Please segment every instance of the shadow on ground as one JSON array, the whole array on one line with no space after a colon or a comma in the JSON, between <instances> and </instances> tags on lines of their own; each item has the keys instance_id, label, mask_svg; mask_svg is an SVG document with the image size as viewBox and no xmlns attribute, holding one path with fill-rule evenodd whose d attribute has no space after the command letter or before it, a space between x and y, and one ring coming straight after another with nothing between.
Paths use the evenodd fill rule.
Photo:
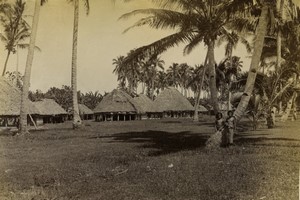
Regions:
<instances>
[{"instance_id":1,"label":"shadow on ground","mask_svg":"<svg viewBox=\"0 0 300 200\"><path fill-rule=\"evenodd\" d=\"M148 156L156 156L168 154L186 150L192 150L205 147L205 143L209 136L209 134L196 134L189 132L182 132L172 133L161 131L156 131L148 130L150 131L138 132L130 132L120 133L112 135L112 139L111 143L117 142L134 143L139 143L141 144L140 148L145 148L154 149L149 152Z\"/></svg>"}]
</instances>

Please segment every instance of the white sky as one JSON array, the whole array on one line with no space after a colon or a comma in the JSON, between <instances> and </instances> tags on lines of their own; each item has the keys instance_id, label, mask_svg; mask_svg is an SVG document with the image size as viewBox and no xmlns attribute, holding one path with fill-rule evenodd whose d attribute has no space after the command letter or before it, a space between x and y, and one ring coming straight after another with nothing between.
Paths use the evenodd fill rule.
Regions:
<instances>
[{"instance_id":1,"label":"white sky","mask_svg":"<svg viewBox=\"0 0 300 200\"><path fill-rule=\"evenodd\" d=\"M123 34L124 30L135 22L137 18L130 20L117 20L123 14L139 8L146 8L151 6L148 0L136 0L129 3L122 3L117 0L114 6L111 0L90 0L90 14L86 17L82 2L81 3L79 29L78 54L78 89L83 92L92 91L109 92L117 86L116 76L111 72L114 68L111 61L118 56L124 55L132 49L153 42L170 33L169 31L159 31L147 28L140 27ZM41 9L37 40L37 46L41 47L42 52L35 53L31 77L31 90L41 89L44 92L52 86L59 87L63 85L70 85L71 69L72 36L73 26L73 6L65 0L48 0L48 3L44 5ZM181 63L186 62L192 66L203 63L206 52L205 46L200 46L187 56L182 56L183 46L171 49L160 57L166 61L165 70L174 62ZM243 59L245 69L249 68L250 61L247 57L246 51L244 47L238 47L233 53L239 56ZM23 74L26 60L27 50L20 50L19 56L20 70ZM4 44L0 42L0 70L2 71L6 54L4 50ZM17 55L12 55L8 64L8 71L14 71L16 66ZM224 48L219 47L215 52L216 61L219 62L224 56ZM27 0L28 5L27 14L32 16L34 0Z\"/></svg>"}]
</instances>

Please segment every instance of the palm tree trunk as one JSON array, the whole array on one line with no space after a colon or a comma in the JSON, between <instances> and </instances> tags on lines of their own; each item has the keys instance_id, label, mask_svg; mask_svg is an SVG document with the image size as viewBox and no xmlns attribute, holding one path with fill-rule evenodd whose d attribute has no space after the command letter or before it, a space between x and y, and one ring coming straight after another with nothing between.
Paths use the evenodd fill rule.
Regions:
<instances>
[{"instance_id":1,"label":"palm tree trunk","mask_svg":"<svg viewBox=\"0 0 300 200\"><path fill-rule=\"evenodd\" d=\"M229 83L227 84L228 94L228 111L232 109L231 102L230 102L232 94L230 90L231 86L232 76L231 74L229 78ZM233 47L234 46L230 45L229 55L230 65L232 69L233 66L232 55Z\"/></svg>"},{"instance_id":2,"label":"palm tree trunk","mask_svg":"<svg viewBox=\"0 0 300 200\"><path fill-rule=\"evenodd\" d=\"M152 82L151 85L152 83L151 88L151 99L154 100L154 95L155 87L154 82L154 78L152 78Z\"/></svg>"},{"instance_id":3,"label":"palm tree trunk","mask_svg":"<svg viewBox=\"0 0 300 200\"><path fill-rule=\"evenodd\" d=\"M209 76L209 83L211 95L211 102L213 106L214 112L215 114L219 112L218 97L218 93L216 85L216 73L215 66L214 49L214 41L210 40L208 44L208 58Z\"/></svg>"},{"instance_id":4,"label":"palm tree trunk","mask_svg":"<svg viewBox=\"0 0 300 200\"><path fill-rule=\"evenodd\" d=\"M4 76L6 71L9 58L11 52L12 51L8 50L6 58L4 65L3 72L2 71L2 76Z\"/></svg>"},{"instance_id":5,"label":"palm tree trunk","mask_svg":"<svg viewBox=\"0 0 300 200\"><path fill-rule=\"evenodd\" d=\"M21 134L24 134L28 132L27 127L28 104L29 101L28 96L29 91L30 83L31 70L33 61L35 44L37 32L39 17L41 2L41 0L36 0L35 3L34 15L32 25L32 29L31 33L29 46L26 63L24 76L22 92L21 97L20 121L20 130Z\"/></svg>"},{"instance_id":6,"label":"palm tree trunk","mask_svg":"<svg viewBox=\"0 0 300 200\"><path fill-rule=\"evenodd\" d=\"M79 0L75 0L74 3L74 18L73 35L73 39L72 58L72 65L71 80L72 90L73 110L73 127L74 129L79 127L80 126L82 122L79 113L78 101L77 92L77 51L78 33L79 13Z\"/></svg>"},{"instance_id":7,"label":"palm tree trunk","mask_svg":"<svg viewBox=\"0 0 300 200\"><path fill-rule=\"evenodd\" d=\"M268 7L265 3L262 8L261 14L259 20L258 26L256 32L256 38L254 44L254 50L250 66L249 73L246 84L244 92L236 110L234 114L238 122L240 120L245 111L247 107L253 90L259 64L264 42L264 38L266 34L267 30L268 22Z\"/></svg>"},{"instance_id":8,"label":"palm tree trunk","mask_svg":"<svg viewBox=\"0 0 300 200\"><path fill-rule=\"evenodd\" d=\"M206 69L208 58L208 51L205 59L204 66L204 67L201 78L200 83L201 84L197 87L196 94L197 94L196 97L196 101L194 107L194 114L193 121L199 121L199 117L198 112L200 101L201 93L204 80Z\"/></svg>"},{"instance_id":9,"label":"palm tree trunk","mask_svg":"<svg viewBox=\"0 0 300 200\"><path fill-rule=\"evenodd\" d=\"M282 42L281 33L281 29L278 29L277 34L277 53L276 66L276 70L278 70L281 66L281 57L282 51L281 53L282 47ZM283 10L284 4L284 0L278 0L280 1L278 6L279 6L277 10L279 11L279 14L282 19L283 15ZM283 112L282 111L282 101L280 100L278 104L279 109L279 113ZM279 90L281 89L281 84L278 86L280 87Z\"/></svg>"}]
</instances>

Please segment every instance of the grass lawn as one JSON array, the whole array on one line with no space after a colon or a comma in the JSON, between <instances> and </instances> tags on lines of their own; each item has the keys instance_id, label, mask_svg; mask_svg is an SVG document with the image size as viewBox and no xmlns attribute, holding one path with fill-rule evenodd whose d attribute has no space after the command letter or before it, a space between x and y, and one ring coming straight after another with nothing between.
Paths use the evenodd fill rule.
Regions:
<instances>
[{"instance_id":1,"label":"grass lawn","mask_svg":"<svg viewBox=\"0 0 300 200\"><path fill-rule=\"evenodd\" d=\"M239 132L235 138L236 146L229 148L224 148L217 152L208 152L204 147L205 142L213 131L213 119L205 118L196 123L186 119L173 119L121 122L104 122L100 123L88 121L81 130L71 130L71 123L48 125L48 130L38 131L33 131L27 136L9 136L2 134L0 138L0 199L17 199L26 200L55 199L59 200L76 199L86 200L91 199L135 200L146 199L193 199L197 200L222 199L270 199L297 200L299 187L300 141L300 120L293 122L279 123L276 128L269 130L265 128L251 132L245 122L239 126Z\"/></svg>"}]
</instances>

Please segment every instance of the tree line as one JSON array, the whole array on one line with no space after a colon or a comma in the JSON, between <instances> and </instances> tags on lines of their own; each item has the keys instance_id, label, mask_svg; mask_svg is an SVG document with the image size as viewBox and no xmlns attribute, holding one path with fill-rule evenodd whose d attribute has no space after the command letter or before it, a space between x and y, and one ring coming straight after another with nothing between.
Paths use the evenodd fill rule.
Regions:
<instances>
[{"instance_id":1,"label":"tree line","mask_svg":"<svg viewBox=\"0 0 300 200\"><path fill-rule=\"evenodd\" d=\"M190 88L195 94L195 105L199 104L202 92L207 88L212 106L215 113L220 111L219 105L220 97L229 98L234 87L239 90L241 94L234 113L238 121L244 115L252 101L257 108L256 100L262 105L269 118L275 106L281 113L283 107L289 108L295 105L298 93L299 51L299 26L300 22L299 9L292 0L189 0L163 0L159 1L153 0L155 8L133 10L132 12L124 14L120 18L125 20L134 16L143 15L134 25L125 30L126 32L135 27L147 26L154 29L172 29L173 33L150 44L132 50L125 56L121 56L113 60L120 87L127 88L129 92L136 92L137 85L142 83L142 88L153 99L158 90L166 86L180 86L182 90L188 92ZM23 20L21 11L25 4L22 0L16 0L15 5L0 1L1 21L5 34L1 34L1 39L6 44L7 60L11 53L17 52L17 48L23 39L29 36L28 52L22 90L21 115L21 131L26 132L27 107L31 69L35 48L35 39L37 32L40 7L46 0L36 0L32 25L31 29ZM159 59L159 55L181 43L185 44L182 54L188 54L197 48L201 42L205 45L207 52L205 60L199 60L199 66L191 68L185 64L174 64L164 72L163 67L163 61ZM77 78L77 47L79 7L81 1L85 7L87 15L90 8L88 0L72 0L74 11L72 64L71 68L72 76L71 82L73 111L74 119L73 124L75 128L81 125L78 108ZM248 71L241 80L234 74L235 70L233 53L238 43L243 43L251 55L251 63ZM215 49L220 43L226 46L225 63L219 67L215 60ZM271 62L266 61L274 55L277 61ZM20 38L21 33L26 33ZM187 71L194 71L188 74ZM257 84L260 80L262 84ZM4 37L9 35L13 37Z\"/></svg>"}]
</instances>

